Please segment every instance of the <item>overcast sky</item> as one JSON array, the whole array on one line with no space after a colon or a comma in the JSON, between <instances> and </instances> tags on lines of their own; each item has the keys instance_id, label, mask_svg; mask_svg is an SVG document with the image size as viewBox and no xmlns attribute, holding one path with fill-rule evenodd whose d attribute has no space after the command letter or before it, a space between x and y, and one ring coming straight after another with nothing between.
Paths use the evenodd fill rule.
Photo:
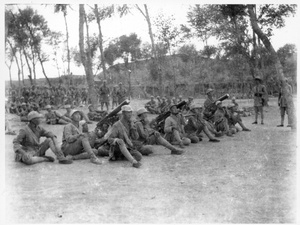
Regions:
<instances>
[{"instance_id":1,"label":"overcast sky","mask_svg":"<svg viewBox=\"0 0 300 225\"><path fill-rule=\"evenodd\" d=\"M134 32L142 39L142 42L150 42L147 24L140 12L133 8L132 14L127 15L120 19L118 16L102 21L102 30L104 37L107 41L122 35L128 35ZM158 14L162 13L169 16L174 15L177 24L186 24L186 14L190 6L185 3L188 1L173 1L170 7L170 1L154 1L154 4L148 3L148 8L152 21ZM274 35L271 40L272 44L276 50L286 44L286 43L297 44L300 38L298 29L299 25L299 12L295 17L287 18L285 27L281 29L274 31ZM49 28L54 31L60 31L65 35L65 25L62 13L54 13L53 5L30 4L29 6L37 10L39 14L43 15L48 22ZM78 46L78 27L79 21L78 4L71 5L73 10L69 9L67 19L69 27L70 39L70 46L73 47ZM50 62L45 64L46 70L47 77L57 77L58 73L53 62ZM71 68L72 73L84 75L84 71L83 67L78 68L72 63ZM12 79L17 81L17 69L16 65L13 65L12 74ZM90 33L98 33L96 24L90 28ZM37 72L37 78L41 78L44 77L38 65ZM7 67L5 65L5 80L9 80L9 75ZM51 49L43 49L47 51L51 51ZM25 6L20 5L20 9ZM212 40L210 44L215 44ZM88 10L88 6L84 7ZM200 44L197 48L201 48ZM92 1L90 6L93 6Z\"/></svg>"}]
</instances>

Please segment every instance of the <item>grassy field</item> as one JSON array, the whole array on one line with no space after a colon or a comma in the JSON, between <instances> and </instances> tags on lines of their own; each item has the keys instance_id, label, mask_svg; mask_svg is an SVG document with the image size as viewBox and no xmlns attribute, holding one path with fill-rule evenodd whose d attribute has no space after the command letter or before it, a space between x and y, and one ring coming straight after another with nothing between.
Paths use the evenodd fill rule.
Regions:
<instances>
[{"instance_id":1,"label":"grassy field","mask_svg":"<svg viewBox=\"0 0 300 225\"><path fill-rule=\"evenodd\" d=\"M14 162L14 154L12 148L12 141L15 136L5 136L5 192L6 200L5 207L6 223L164 223L296 223L296 133L286 127L280 128L275 127L280 121L279 110L276 104L276 99L270 99L270 106L265 108L265 125L252 125L255 116L243 117L244 123L252 132L240 132L232 137L222 137L220 143L210 143L205 136L202 142L185 147L185 154L180 156L170 155L170 151L161 146L157 146L153 155L143 157L141 169L132 168L128 161L107 162L107 158L102 158L104 164L99 166L92 164L87 160L74 161L72 165L62 165L57 162L51 163L44 163L28 166ZM54 132L61 142L63 125L52 126L44 124L42 126ZM13 129L17 131L25 123L20 123L18 118L12 115L5 115L12 125ZM141 100L133 100L131 104L135 111L147 101ZM238 100L240 106L252 106L252 100ZM196 99L196 103L202 104L204 100ZM94 128L96 123L92 123L90 129ZM48 150L47 155L54 155ZM82 110L87 111L86 106Z\"/></svg>"}]
</instances>

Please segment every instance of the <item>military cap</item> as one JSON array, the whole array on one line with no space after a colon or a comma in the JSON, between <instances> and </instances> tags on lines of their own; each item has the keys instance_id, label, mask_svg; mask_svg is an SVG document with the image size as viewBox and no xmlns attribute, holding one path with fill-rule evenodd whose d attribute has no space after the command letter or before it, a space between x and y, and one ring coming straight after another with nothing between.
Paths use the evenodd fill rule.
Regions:
<instances>
[{"instance_id":1,"label":"military cap","mask_svg":"<svg viewBox=\"0 0 300 225\"><path fill-rule=\"evenodd\" d=\"M123 105L121 108L122 112L132 112L133 111L130 105Z\"/></svg>"},{"instance_id":2,"label":"military cap","mask_svg":"<svg viewBox=\"0 0 300 225\"><path fill-rule=\"evenodd\" d=\"M231 104L228 104L227 108L233 108L235 105L233 103L229 103Z\"/></svg>"},{"instance_id":3,"label":"military cap","mask_svg":"<svg viewBox=\"0 0 300 225\"><path fill-rule=\"evenodd\" d=\"M170 104L169 109L170 107L170 109L174 106L178 107L177 106L176 104Z\"/></svg>"},{"instance_id":4,"label":"military cap","mask_svg":"<svg viewBox=\"0 0 300 225\"><path fill-rule=\"evenodd\" d=\"M144 108L140 108L137 112L137 116L138 116L144 113L150 113Z\"/></svg>"},{"instance_id":5,"label":"military cap","mask_svg":"<svg viewBox=\"0 0 300 225\"><path fill-rule=\"evenodd\" d=\"M234 96L233 95L232 100L236 100L236 97Z\"/></svg>"},{"instance_id":6,"label":"military cap","mask_svg":"<svg viewBox=\"0 0 300 225\"><path fill-rule=\"evenodd\" d=\"M71 105L67 104L67 106L66 104L64 108L66 109L71 108Z\"/></svg>"},{"instance_id":7,"label":"military cap","mask_svg":"<svg viewBox=\"0 0 300 225\"><path fill-rule=\"evenodd\" d=\"M257 80L261 80L259 81L263 80L258 76L257 76L253 79Z\"/></svg>"},{"instance_id":8,"label":"military cap","mask_svg":"<svg viewBox=\"0 0 300 225\"><path fill-rule=\"evenodd\" d=\"M209 92L215 91L213 89L209 88L206 92L206 94L211 93Z\"/></svg>"},{"instance_id":9,"label":"military cap","mask_svg":"<svg viewBox=\"0 0 300 225\"><path fill-rule=\"evenodd\" d=\"M190 110L197 109L198 108L202 108L202 106L192 105L191 107L190 105Z\"/></svg>"},{"instance_id":10,"label":"military cap","mask_svg":"<svg viewBox=\"0 0 300 225\"><path fill-rule=\"evenodd\" d=\"M31 111L28 115L28 120L30 121L35 118L42 118L43 116L44 115L40 114L36 111Z\"/></svg>"},{"instance_id":11,"label":"military cap","mask_svg":"<svg viewBox=\"0 0 300 225\"><path fill-rule=\"evenodd\" d=\"M46 105L45 108L46 109L51 109L51 106L50 105Z\"/></svg>"},{"instance_id":12,"label":"military cap","mask_svg":"<svg viewBox=\"0 0 300 225\"><path fill-rule=\"evenodd\" d=\"M94 105L90 104L88 105L88 109L92 106Z\"/></svg>"},{"instance_id":13,"label":"military cap","mask_svg":"<svg viewBox=\"0 0 300 225\"><path fill-rule=\"evenodd\" d=\"M222 101L216 101L215 105L218 105L222 103Z\"/></svg>"},{"instance_id":14,"label":"military cap","mask_svg":"<svg viewBox=\"0 0 300 225\"><path fill-rule=\"evenodd\" d=\"M81 112L80 111L75 109L70 112L70 116L71 118L73 114L77 112Z\"/></svg>"},{"instance_id":15,"label":"military cap","mask_svg":"<svg viewBox=\"0 0 300 225\"><path fill-rule=\"evenodd\" d=\"M193 99L193 97L191 96L189 96L188 99Z\"/></svg>"}]
</instances>

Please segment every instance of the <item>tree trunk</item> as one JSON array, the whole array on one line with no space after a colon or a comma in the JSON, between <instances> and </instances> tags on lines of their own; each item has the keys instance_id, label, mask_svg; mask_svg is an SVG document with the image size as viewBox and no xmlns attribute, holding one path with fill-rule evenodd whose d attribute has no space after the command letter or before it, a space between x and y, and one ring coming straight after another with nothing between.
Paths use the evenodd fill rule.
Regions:
<instances>
[{"instance_id":1,"label":"tree trunk","mask_svg":"<svg viewBox=\"0 0 300 225\"><path fill-rule=\"evenodd\" d=\"M26 63L28 67L29 72L29 76L28 76L30 80L31 85L33 85L32 76L32 72L29 62L26 52L23 46L23 52L25 57Z\"/></svg>"},{"instance_id":2,"label":"tree trunk","mask_svg":"<svg viewBox=\"0 0 300 225\"><path fill-rule=\"evenodd\" d=\"M23 62L22 55L21 51L19 51L20 57L20 64L21 62L20 68L21 66L22 81L23 85L25 85L24 76L24 71L23 66L24 66Z\"/></svg>"},{"instance_id":3,"label":"tree trunk","mask_svg":"<svg viewBox=\"0 0 300 225\"><path fill-rule=\"evenodd\" d=\"M38 54L38 59L41 65L43 74L47 81L50 88L51 88L51 84L50 81L47 76L44 69L43 62L41 58L39 52Z\"/></svg>"},{"instance_id":4,"label":"tree trunk","mask_svg":"<svg viewBox=\"0 0 300 225\"><path fill-rule=\"evenodd\" d=\"M271 54L275 61L275 66L279 80L281 81L281 85L284 90L283 92L284 96L287 100L288 108L293 111L294 110L292 93L289 94L288 86L287 85L286 81L286 77L284 76L283 69L277 54L270 41L268 38L262 31L258 25L256 16L253 10L254 6L255 5L248 5L248 10L250 18L251 24L253 30L261 40L266 48ZM296 128L294 126L296 125L294 119L295 118L291 118L292 124L292 128Z\"/></svg>"},{"instance_id":5,"label":"tree trunk","mask_svg":"<svg viewBox=\"0 0 300 225\"><path fill-rule=\"evenodd\" d=\"M11 48L13 52L13 56L15 59L17 65L18 71L18 82L19 88L21 86L20 75L20 67L19 62L17 57L16 52L13 47L10 41L7 39L7 41Z\"/></svg>"},{"instance_id":6,"label":"tree trunk","mask_svg":"<svg viewBox=\"0 0 300 225\"><path fill-rule=\"evenodd\" d=\"M67 49L67 53L68 67L67 74L70 75L70 56L69 41L69 35L67 22L66 18L66 14L64 11L63 15L64 13L64 18L66 30L66 39Z\"/></svg>"},{"instance_id":7,"label":"tree trunk","mask_svg":"<svg viewBox=\"0 0 300 225\"><path fill-rule=\"evenodd\" d=\"M146 20L148 25L148 32L150 37L152 50L152 58L153 56L155 66L157 67L159 72L158 76L159 94L160 95L164 94L163 93L163 82L162 78L161 67L159 63L154 40L151 23L150 16L148 11L147 4L144 4L145 12L145 14L137 4L136 7L139 10Z\"/></svg>"},{"instance_id":8,"label":"tree trunk","mask_svg":"<svg viewBox=\"0 0 300 225\"><path fill-rule=\"evenodd\" d=\"M106 73L105 60L103 50L103 37L101 27L100 18L98 10L98 7L96 3L95 6L95 14L98 26L99 34L99 48L101 56L101 61L103 72L104 77L105 81L107 79L106 77Z\"/></svg>"},{"instance_id":9,"label":"tree trunk","mask_svg":"<svg viewBox=\"0 0 300 225\"><path fill-rule=\"evenodd\" d=\"M91 57L89 49L86 55L84 48L84 31L85 13L84 6L85 5L81 4L79 6L79 44L81 60L83 65L85 69L87 82L89 87L88 93L89 97L90 100L93 105L96 105L97 101L96 92L95 92L93 75L92 68ZM87 43L89 43L89 40L87 40Z\"/></svg>"}]
</instances>

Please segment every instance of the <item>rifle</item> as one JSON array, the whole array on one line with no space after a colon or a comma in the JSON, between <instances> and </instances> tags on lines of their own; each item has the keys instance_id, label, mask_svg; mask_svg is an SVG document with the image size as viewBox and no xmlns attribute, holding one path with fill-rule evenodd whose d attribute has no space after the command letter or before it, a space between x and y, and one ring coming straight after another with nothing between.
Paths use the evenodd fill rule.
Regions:
<instances>
[{"instance_id":1,"label":"rifle","mask_svg":"<svg viewBox=\"0 0 300 225\"><path fill-rule=\"evenodd\" d=\"M204 119L209 121L210 120L211 120L213 116L217 109L217 107L215 103L218 101L222 101L229 98L229 94L226 94L222 96L217 99L205 108L203 112Z\"/></svg>"},{"instance_id":2,"label":"rifle","mask_svg":"<svg viewBox=\"0 0 300 225\"><path fill-rule=\"evenodd\" d=\"M107 124L111 125L115 123L115 122L119 120L119 118L117 114L121 111L121 107L125 105L127 105L131 102L130 101L126 99L127 100L125 100L121 103L112 111L104 117L97 123L96 128L100 128L100 130L103 124Z\"/></svg>"},{"instance_id":3,"label":"rifle","mask_svg":"<svg viewBox=\"0 0 300 225\"><path fill-rule=\"evenodd\" d=\"M164 132L164 126L166 118L170 116L171 114L170 110L167 110L169 111L163 113L159 115L152 121L151 120L150 126L152 127L159 132L163 134ZM176 105L178 109L182 110L181 109L188 103L186 101L182 101L180 102Z\"/></svg>"}]
</instances>

